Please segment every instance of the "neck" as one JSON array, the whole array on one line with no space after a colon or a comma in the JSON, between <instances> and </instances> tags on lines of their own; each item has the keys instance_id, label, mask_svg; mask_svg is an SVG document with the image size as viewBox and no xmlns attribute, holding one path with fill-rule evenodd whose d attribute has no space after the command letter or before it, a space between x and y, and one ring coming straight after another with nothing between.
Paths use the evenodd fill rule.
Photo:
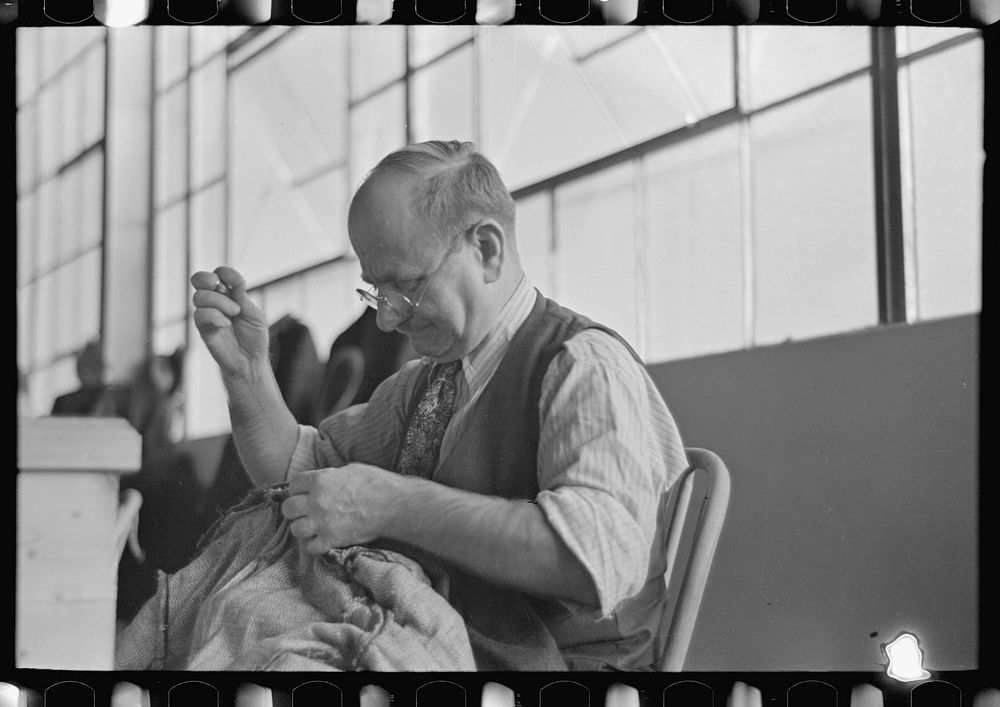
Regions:
<instances>
[{"instance_id":1,"label":"neck","mask_svg":"<svg viewBox=\"0 0 1000 707\"><path fill-rule=\"evenodd\" d=\"M489 307L484 320L490 323L482 333L478 340L467 355L471 355L485 344L489 337L494 331L504 306L508 303L524 277L524 273L519 269L512 270L494 284L494 288L490 298Z\"/></svg>"}]
</instances>

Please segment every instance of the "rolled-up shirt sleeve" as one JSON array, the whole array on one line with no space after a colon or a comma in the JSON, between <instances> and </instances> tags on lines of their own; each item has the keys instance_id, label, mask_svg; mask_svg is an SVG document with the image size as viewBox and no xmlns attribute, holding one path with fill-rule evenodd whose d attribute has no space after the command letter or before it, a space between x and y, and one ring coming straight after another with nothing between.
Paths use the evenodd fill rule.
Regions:
<instances>
[{"instance_id":1,"label":"rolled-up shirt sleeve","mask_svg":"<svg viewBox=\"0 0 1000 707\"><path fill-rule=\"evenodd\" d=\"M300 425L297 442L291 457L287 478L306 470L342 466L350 462L360 462L390 469L405 423L406 403L422 367L419 361L409 361L402 369L379 385L368 402L349 407L322 420L317 427Z\"/></svg>"},{"instance_id":2,"label":"rolled-up shirt sleeve","mask_svg":"<svg viewBox=\"0 0 1000 707\"><path fill-rule=\"evenodd\" d=\"M571 339L551 363L543 380L539 408L541 424L538 457L539 505L557 534L587 569L597 589L600 614L609 615L621 601L636 593L646 581L661 497L687 465L682 442L669 410L646 372L620 342L601 330L585 330Z\"/></svg>"}]
</instances>

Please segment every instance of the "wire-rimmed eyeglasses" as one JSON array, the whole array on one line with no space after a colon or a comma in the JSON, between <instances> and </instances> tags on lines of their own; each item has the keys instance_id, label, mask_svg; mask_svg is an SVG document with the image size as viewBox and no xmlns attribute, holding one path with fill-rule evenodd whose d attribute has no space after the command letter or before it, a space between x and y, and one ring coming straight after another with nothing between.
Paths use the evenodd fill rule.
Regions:
<instances>
[{"instance_id":1,"label":"wire-rimmed eyeglasses","mask_svg":"<svg viewBox=\"0 0 1000 707\"><path fill-rule=\"evenodd\" d=\"M355 289L362 301L369 307L380 312L380 305L384 305L385 309L392 316L392 321L386 323L391 329L412 317L422 300L432 279L441 269L449 257L455 250L461 236L476 224L472 224L459 231L452 239L440 262L427 277L415 301L394 290L386 290L382 293L383 288L373 285L367 290Z\"/></svg>"}]
</instances>

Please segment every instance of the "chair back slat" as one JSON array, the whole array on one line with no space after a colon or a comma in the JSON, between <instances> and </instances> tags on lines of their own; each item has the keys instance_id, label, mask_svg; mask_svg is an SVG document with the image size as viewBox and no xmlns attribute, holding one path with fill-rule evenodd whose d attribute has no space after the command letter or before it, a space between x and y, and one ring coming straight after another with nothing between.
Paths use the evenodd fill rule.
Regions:
<instances>
[{"instance_id":1,"label":"chair back slat","mask_svg":"<svg viewBox=\"0 0 1000 707\"><path fill-rule=\"evenodd\" d=\"M661 628L662 647L657 664L659 671L680 672L683 668L704 590L730 499L730 479L728 469L719 456L709 450L698 448L686 448L689 466L665 498L663 521L665 525L664 550L667 562L664 578L667 588L668 601Z\"/></svg>"}]
</instances>

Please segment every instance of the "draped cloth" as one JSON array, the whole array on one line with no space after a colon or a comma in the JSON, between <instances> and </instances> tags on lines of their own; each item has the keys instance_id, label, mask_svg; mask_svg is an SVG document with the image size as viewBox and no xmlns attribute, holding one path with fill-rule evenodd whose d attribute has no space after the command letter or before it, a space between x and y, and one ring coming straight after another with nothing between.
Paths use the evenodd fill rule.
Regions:
<instances>
[{"instance_id":1,"label":"draped cloth","mask_svg":"<svg viewBox=\"0 0 1000 707\"><path fill-rule=\"evenodd\" d=\"M292 536L279 508L287 491L255 489L245 501L218 522L193 561L173 575L160 574L158 590L117 638L115 662L116 670L313 671L466 671L476 669L463 620L446 600L447 577L392 550L361 546L342 548L317 556L306 552L303 543Z\"/></svg>"},{"instance_id":2,"label":"draped cloth","mask_svg":"<svg viewBox=\"0 0 1000 707\"><path fill-rule=\"evenodd\" d=\"M159 573L157 591L116 639L115 670L302 671L384 671L561 670L566 668L547 630L521 599L505 606L488 638L465 623L458 609L449 603L451 574L425 553L379 543L335 549L319 556L306 552L304 543L292 536L279 508L288 491L282 486L255 489L210 530L192 562L174 574ZM479 665L476 655L490 656Z\"/></svg>"}]
</instances>

